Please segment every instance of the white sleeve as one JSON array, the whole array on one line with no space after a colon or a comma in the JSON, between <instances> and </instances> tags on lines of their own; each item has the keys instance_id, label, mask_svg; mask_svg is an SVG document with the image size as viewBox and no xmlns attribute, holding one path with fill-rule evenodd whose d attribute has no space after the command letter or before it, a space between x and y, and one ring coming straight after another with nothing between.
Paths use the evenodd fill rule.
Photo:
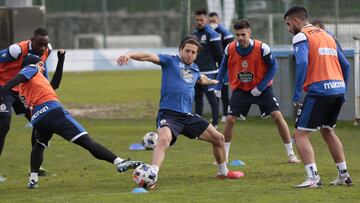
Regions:
<instances>
[{"instance_id":1,"label":"white sleeve","mask_svg":"<svg viewBox=\"0 0 360 203\"><path fill-rule=\"evenodd\" d=\"M17 59L18 59L21 54L22 50L21 52L21 47L17 44L13 44L9 47L8 51L9 49L9 53L12 58Z\"/></svg>"},{"instance_id":2,"label":"white sleeve","mask_svg":"<svg viewBox=\"0 0 360 203\"><path fill-rule=\"evenodd\" d=\"M229 44L225 47L224 52L225 53L223 54L228 55L228 48L230 44Z\"/></svg>"},{"instance_id":3,"label":"white sleeve","mask_svg":"<svg viewBox=\"0 0 360 203\"><path fill-rule=\"evenodd\" d=\"M307 39L306 35L302 32L300 32L294 36L292 42L294 44L304 41L308 40Z\"/></svg>"},{"instance_id":4,"label":"white sleeve","mask_svg":"<svg viewBox=\"0 0 360 203\"><path fill-rule=\"evenodd\" d=\"M270 47L265 43L262 43L261 48L263 51L263 56L264 56L268 55L271 51Z\"/></svg>"},{"instance_id":5,"label":"white sleeve","mask_svg":"<svg viewBox=\"0 0 360 203\"><path fill-rule=\"evenodd\" d=\"M49 42L48 44L48 48L51 52L52 50L52 46Z\"/></svg>"}]
</instances>

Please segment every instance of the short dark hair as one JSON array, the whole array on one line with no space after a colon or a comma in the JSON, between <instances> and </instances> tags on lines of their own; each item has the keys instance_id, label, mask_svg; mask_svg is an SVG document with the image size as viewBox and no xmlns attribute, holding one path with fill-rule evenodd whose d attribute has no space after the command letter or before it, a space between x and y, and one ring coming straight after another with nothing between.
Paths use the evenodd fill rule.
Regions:
<instances>
[{"instance_id":1,"label":"short dark hair","mask_svg":"<svg viewBox=\"0 0 360 203\"><path fill-rule=\"evenodd\" d=\"M311 24L315 25L319 25L320 28L324 29L325 27L325 26L323 21L319 19L315 19L311 21Z\"/></svg>"},{"instance_id":2,"label":"short dark hair","mask_svg":"<svg viewBox=\"0 0 360 203\"><path fill-rule=\"evenodd\" d=\"M234 30L238 30L246 28L251 28L250 22L248 20L244 19L239 19L241 20L236 21L234 25L233 26Z\"/></svg>"},{"instance_id":3,"label":"short dark hair","mask_svg":"<svg viewBox=\"0 0 360 203\"><path fill-rule=\"evenodd\" d=\"M34 33L34 37L35 35L48 36L48 31L44 28L38 28L36 29L35 29Z\"/></svg>"},{"instance_id":4,"label":"short dark hair","mask_svg":"<svg viewBox=\"0 0 360 203\"><path fill-rule=\"evenodd\" d=\"M199 54L202 50L202 46L198 39L194 36L192 35L190 35L186 37L181 41L179 48L179 49L183 49L184 48L186 44L192 44L197 46L198 48L198 52Z\"/></svg>"},{"instance_id":5,"label":"short dark hair","mask_svg":"<svg viewBox=\"0 0 360 203\"><path fill-rule=\"evenodd\" d=\"M207 15L210 17L216 17L214 16L219 17L218 15L219 14L215 12L211 12Z\"/></svg>"},{"instance_id":6,"label":"short dark hair","mask_svg":"<svg viewBox=\"0 0 360 203\"><path fill-rule=\"evenodd\" d=\"M33 65L37 64L40 60L41 61L40 57L37 56L32 54L30 54L26 55L23 59L22 63L22 67L28 66L29 65Z\"/></svg>"},{"instance_id":7,"label":"short dark hair","mask_svg":"<svg viewBox=\"0 0 360 203\"><path fill-rule=\"evenodd\" d=\"M299 6L294 6L287 10L287 11L284 15L284 19L286 19L286 17L294 16L303 20L307 20L308 18L308 14L307 10L303 7Z\"/></svg>"},{"instance_id":8,"label":"short dark hair","mask_svg":"<svg viewBox=\"0 0 360 203\"><path fill-rule=\"evenodd\" d=\"M207 15L207 10L205 9L199 9L195 11L195 15Z\"/></svg>"}]
</instances>

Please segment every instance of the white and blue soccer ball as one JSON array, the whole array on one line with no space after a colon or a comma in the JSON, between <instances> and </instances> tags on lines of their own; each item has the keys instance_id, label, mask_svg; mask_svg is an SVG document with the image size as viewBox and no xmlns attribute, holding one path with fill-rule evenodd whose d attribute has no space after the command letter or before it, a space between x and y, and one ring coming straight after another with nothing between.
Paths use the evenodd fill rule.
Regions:
<instances>
[{"instance_id":1,"label":"white and blue soccer ball","mask_svg":"<svg viewBox=\"0 0 360 203\"><path fill-rule=\"evenodd\" d=\"M147 188L149 188L154 187L157 181L157 174L152 166L147 164L142 164L135 169L133 173L133 179L135 183L138 187Z\"/></svg>"},{"instance_id":2,"label":"white and blue soccer ball","mask_svg":"<svg viewBox=\"0 0 360 203\"><path fill-rule=\"evenodd\" d=\"M145 149L149 150L153 150L156 147L158 139L158 134L154 132L149 132L145 134L143 138L142 143L145 148Z\"/></svg>"}]
</instances>

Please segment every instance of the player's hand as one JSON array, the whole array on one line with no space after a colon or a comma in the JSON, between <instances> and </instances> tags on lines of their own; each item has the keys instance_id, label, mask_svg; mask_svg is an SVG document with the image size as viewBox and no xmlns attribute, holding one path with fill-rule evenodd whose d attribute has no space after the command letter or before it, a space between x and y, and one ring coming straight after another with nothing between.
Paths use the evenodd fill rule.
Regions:
<instances>
[{"instance_id":1,"label":"player's hand","mask_svg":"<svg viewBox=\"0 0 360 203\"><path fill-rule=\"evenodd\" d=\"M216 90L215 88L214 92L217 98L221 98L221 91L220 90Z\"/></svg>"},{"instance_id":2,"label":"player's hand","mask_svg":"<svg viewBox=\"0 0 360 203\"><path fill-rule=\"evenodd\" d=\"M59 60L64 60L66 51L63 49L59 49L57 53L57 56Z\"/></svg>"},{"instance_id":3,"label":"player's hand","mask_svg":"<svg viewBox=\"0 0 360 203\"><path fill-rule=\"evenodd\" d=\"M119 66L126 65L128 64L128 61L130 57L127 55L123 55L119 57L118 56L117 63Z\"/></svg>"},{"instance_id":4,"label":"player's hand","mask_svg":"<svg viewBox=\"0 0 360 203\"><path fill-rule=\"evenodd\" d=\"M211 84L215 85L219 83L219 81L214 79L209 79L209 84Z\"/></svg>"},{"instance_id":5,"label":"player's hand","mask_svg":"<svg viewBox=\"0 0 360 203\"><path fill-rule=\"evenodd\" d=\"M256 87L255 87L251 90L251 94L255 97L256 97L260 96L262 92Z\"/></svg>"}]
</instances>

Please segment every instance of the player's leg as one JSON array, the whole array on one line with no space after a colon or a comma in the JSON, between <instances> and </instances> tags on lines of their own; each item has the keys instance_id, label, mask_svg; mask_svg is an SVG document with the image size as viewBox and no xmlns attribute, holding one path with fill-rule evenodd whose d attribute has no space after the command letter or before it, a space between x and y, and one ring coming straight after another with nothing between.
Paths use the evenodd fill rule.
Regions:
<instances>
[{"instance_id":1,"label":"player's leg","mask_svg":"<svg viewBox=\"0 0 360 203\"><path fill-rule=\"evenodd\" d=\"M216 160L218 169L217 176L217 177L221 179L228 178L233 179L237 179L243 176L245 174L240 171L229 171L227 167L226 157L225 153L224 142L224 136L219 132L211 125L207 125L209 126L203 131L199 137L199 139L206 141L211 143L213 147L213 153Z\"/></svg>"},{"instance_id":2,"label":"player's leg","mask_svg":"<svg viewBox=\"0 0 360 203\"><path fill-rule=\"evenodd\" d=\"M321 123L321 121L326 110L326 106L323 99L318 97L306 96L302 108L298 110L297 120L295 125L296 129L294 135L295 145L303 163L304 163L306 172L308 178L304 182L294 187L299 188L313 188L322 187L322 183L316 166L315 159L314 151L309 139L311 132L316 131L318 127Z\"/></svg>"},{"instance_id":3,"label":"player's leg","mask_svg":"<svg viewBox=\"0 0 360 203\"><path fill-rule=\"evenodd\" d=\"M153 152L152 159L152 165L157 173L158 173L159 169L165 158L166 149L169 147L172 140L172 134L171 130L167 127L160 127L157 132L158 134L158 139L157 144Z\"/></svg>"},{"instance_id":4,"label":"player's leg","mask_svg":"<svg viewBox=\"0 0 360 203\"><path fill-rule=\"evenodd\" d=\"M15 100L15 97L13 93L12 92L6 93L0 101L0 156L4 147L5 141L6 136L10 128L11 120L11 113L12 115L11 109Z\"/></svg>"},{"instance_id":5,"label":"player's leg","mask_svg":"<svg viewBox=\"0 0 360 203\"><path fill-rule=\"evenodd\" d=\"M241 90L237 89L232 92L232 95L230 100L230 104L223 132L225 140L224 144L226 155L226 159L228 162L230 146L232 137L233 137L233 131L236 121L238 117L242 119L243 120L245 120L251 105L251 100L249 99L249 95L245 92Z\"/></svg>"},{"instance_id":6,"label":"player's leg","mask_svg":"<svg viewBox=\"0 0 360 203\"><path fill-rule=\"evenodd\" d=\"M221 119L221 122L225 122L226 120L227 113L229 104L229 93L228 86L229 88L228 84L224 84L222 87L221 92L221 97L222 105L223 115Z\"/></svg>"},{"instance_id":7,"label":"player's leg","mask_svg":"<svg viewBox=\"0 0 360 203\"><path fill-rule=\"evenodd\" d=\"M32 147L30 158L30 172L28 186L29 189L33 189L38 187L38 177L40 172L40 168L43 162L44 158L44 151L48 146L49 141L52 137L52 132L47 129L45 125L42 124L43 121L40 120L34 127L34 128L39 133L35 134L35 142L33 146Z\"/></svg>"},{"instance_id":8,"label":"player's leg","mask_svg":"<svg viewBox=\"0 0 360 203\"><path fill-rule=\"evenodd\" d=\"M48 113L47 118L48 123L43 124L47 126L55 133L56 133L65 139L78 145L89 151L95 158L106 161L115 165L118 171L122 173L131 168L135 168L143 163L139 161L131 161L128 159L123 159L115 155L109 150L92 139L85 130L67 111L62 108L56 108Z\"/></svg>"},{"instance_id":9,"label":"player's leg","mask_svg":"<svg viewBox=\"0 0 360 203\"><path fill-rule=\"evenodd\" d=\"M7 93L7 94L3 96L3 97L0 101L0 156L1 156L4 146L6 137L8 132L10 128L11 122L11 117L12 111L11 113L11 108L14 102L15 98L13 94L14 93ZM6 181L6 179L5 177L0 175L0 183Z\"/></svg>"},{"instance_id":10,"label":"player's leg","mask_svg":"<svg viewBox=\"0 0 360 203\"><path fill-rule=\"evenodd\" d=\"M25 107L19 96L20 95L16 95L16 99L13 105L13 108L16 114L24 114L25 117L30 123L31 119L31 111ZM31 144L33 148L36 144L37 143L36 140L38 136L35 134L37 133L35 129L36 128L32 128L31 140ZM40 166L38 173L39 176L46 176L52 173L47 172L45 169Z\"/></svg>"},{"instance_id":11,"label":"player's leg","mask_svg":"<svg viewBox=\"0 0 360 203\"><path fill-rule=\"evenodd\" d=\"M254 98L255 103L259 105L260 110L262 118L266 118L270 116L276 125L280 136L284 144L287 153L288 163L298 163L300 162L297 158L293 150L290 134L289 128L281 112L280 113L280 108L271 86L269 86L264 90L260 96Z\"/></svg>"},{"instance_id":12,"label":"player's leg","mask_svg":"<svg viewBox=\"0 0 360 203\"><path fill-rule=\"evenodd\" d=\"M286 150L288 158L288 162L291 163L298 163L301 161L299 160L298 160L293 150L292 142L291 141L290 132L287 124L283 116L280 111L272 111L271 114L272 119L275 123L277 127L279 134L284 144L284 146Z\"/></svg>"},{"instance_id":13,"label":"player's leg","mask_svg":"<svg viewBox=\"0 0 360 203\"><path fill-rule=\"evenodd\" d=\"M211 108L212 114L212 124L216 129L218 125L219 113L219 102L213 90L212 91L208 91L206 92L206 96Z\"/></svg>"},{"instance_id":14,"label":"player's leg","mask_svg":"<svg viewBox=\"0 0 360 203\"><path fill-rule=\"evenodd\" d=\"M327 145L331 155L334 161L338 172L338 176L335 180L330 183L333 185L348 185L348 186L352 185L352 181L348 172L343 146L340 140L337 136L335 132L334 127L336 126L336 122L342 106L342 100L340 96L336 98L331 98L335 100L331 107L331 111L326 112L325 118L322 123L322 127L320 130L322 136Z\"/></svg>"},{"instance_id":15,"label":"player's leg","mask_svg":"<svg viewBox=\"0 0 360 203\"><path fill-rule=\"evenodd\" d=\"M195 95L194 99L195 103L195 113L201 116L202 116L203 112L203 86L197 83L195 85Z\"/></svg>"}]
</instances>

